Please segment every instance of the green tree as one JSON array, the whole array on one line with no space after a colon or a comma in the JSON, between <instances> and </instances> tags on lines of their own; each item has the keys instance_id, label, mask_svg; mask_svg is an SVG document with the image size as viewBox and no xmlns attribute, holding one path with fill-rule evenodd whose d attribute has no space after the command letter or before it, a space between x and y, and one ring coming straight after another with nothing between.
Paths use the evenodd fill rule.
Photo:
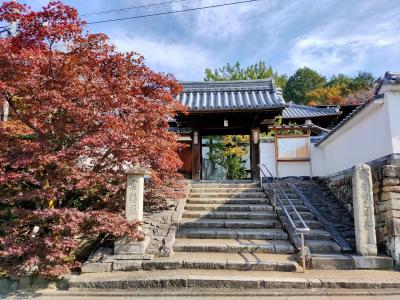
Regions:
<instances>
[{"instance_id":1,"label":"green tree","mask_svg":"<svg viewBox=\"0 0 400 300\"><path fill-rule=\"evenodd\" d=\"M337 74L339 75L333 75L330 79L326 84L325 87L328 88L337 87L340 91L340 96L344 96L350 93L351 91L350 86L353 81L353 78L341 73Z\"/></svg>"},{"instance_id":2,"label":"green tree","mask_svg":"<svg viewBox=\"0 0 400 300\"><path fill-rule=\"evenodd\" d=\"M264 79L273 77L275 79L275 83L277 87L284 88L286 84L287 80L287 75L283 74L279 75L271 66L267 66L263 60L257 63L244 68L237 62L233 65L228 63L224 66L217 69L213 70L206 68L204 81L219 81L242 80L247 80Z\"/></svg>"},{"instance_id":3,"label":"green tree","mask_svg":"<svg viewBox=\"0 0 400 300\"><path fill-rule=\"evenodd\" d=\"M349 90L350 88L351 92L356 92L362 90L367 90L373 87L375 82L375 78L373 74L369 72L364 72L360 71L356 77L354 77L349 85Z\"/></svg>"},{"instance_id":4,"label":"green tree","mask_svg":"<svg viewBox=\"0 0 400 300\"><path fill-rule=\"evenodd\" d=\"M209 153L209 159L214 162L215 165L219 165L223 167L228 171L226 175L229 180L243 179L246 175L245 165L245 157L248 153L247 145L249 144L249 136L245 135L227 135L223 136L208 136L209 141L208 146L210 150Z\"/></svg>"},{"instance_id":5,"label":"green tree","mask_svg":"<svg viewBox=\"0 0 400 300\"><path fill-rule=\"evenodd\" d=\"M292 101L299 104L308 104L307 93L315 89L320 88L324 86L326 82L326 78L315 71L307 67L303 67L298 69L292 76L290 76L284 89L283 96L286 101Z\"/></svg>"}]
</instances>

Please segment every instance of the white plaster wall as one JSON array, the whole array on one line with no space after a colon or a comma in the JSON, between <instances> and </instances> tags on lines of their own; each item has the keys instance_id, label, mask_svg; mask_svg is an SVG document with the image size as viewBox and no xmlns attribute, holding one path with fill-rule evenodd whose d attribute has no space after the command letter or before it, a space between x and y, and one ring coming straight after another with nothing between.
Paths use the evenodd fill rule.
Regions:
<instances>
[{"instance_id":1,"label":"white plaster wall","mask_svg":"<svg viewBox=\"0 0 400 300\"><path fill-rule=\"evenodd\" d=\"M379 100L382 104L377 103L372 103L368 105L331 136L318 146L322 152L320 157L324 162L323 172L324 176L345 170L354 166L354 165L371 161L392 153L392 146L387 108L386 102L381 99Z\"/></svg>"},{"instance_id":2,"label":"white plaster wall","mask_svg":"<svg viewBox=\"0 0 400 300\"><path fill-rule=\"evenodd\" d=\"M394 89L385 93L385 99L388 103L388 111L389 119L391 134L392 141L393 153L400 153L400 87L396 88L398 89Z\"/></svg>"}]
</instances>

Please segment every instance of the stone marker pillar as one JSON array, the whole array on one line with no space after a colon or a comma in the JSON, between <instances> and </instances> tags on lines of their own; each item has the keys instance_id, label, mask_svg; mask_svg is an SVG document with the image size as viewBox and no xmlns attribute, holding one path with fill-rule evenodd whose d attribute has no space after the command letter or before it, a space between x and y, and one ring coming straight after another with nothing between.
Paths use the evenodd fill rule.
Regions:
<instances>
[{"instance_id":1,"label":"stone marker pillar","mask_svg":"<svg viewBox=\"0 0 400 300\"><path fill-rule=\"evenodd\" d=\"M128 221L143 221L143 206L144 184L144 177L147 173L146 171L140 168L130 168L126 171L127 177L126 197L125 214ZM144 255L147 246L149 242L149 238L147 235L143 241L133 241L127 238L122 238L116 241L114 245L114 255Z\"/></svg>"},{"instance_id":2,"label":"stone marker pillar","mask_svg":"<svg viewBox=\"0 0 400 300\"><path fill-rule=\"evenodd\" d=\"M377 255L377 246L375 226L375 220L374 207L373 192L372 175L370 166L365 164L357 165L353 168L352 186L353 196L354 221L357 251L357 254L364 256L373 256Z\"/></svg>"},{"instance_id":3,"label":"stone marker pillar","mask_svg":"<svg viewBox=\"0 0 400 300\"><path fill-rule=\"evenodd\" d=\"M126 217L128 221L138 220L139 221L143 221L143 205L144 183L144 177L145 173L144 171L136 170L135 172L129 173L127 175L126 201L125 212Z\"/></svg>"}]
</instances>

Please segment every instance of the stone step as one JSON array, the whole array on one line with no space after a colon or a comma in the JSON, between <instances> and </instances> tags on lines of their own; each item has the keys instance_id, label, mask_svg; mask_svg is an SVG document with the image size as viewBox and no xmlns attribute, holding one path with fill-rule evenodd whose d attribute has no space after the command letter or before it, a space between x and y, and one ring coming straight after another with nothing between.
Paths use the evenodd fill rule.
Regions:
<instances>
[{"instance_id":1,"label":"stone step","mask_svg":"<svg viewBox=\"0 0 400 300\"><path fill-rule=\"evenodd\" d=\"M266 198L266 194L265 193L257 192L252 192L250 193L191 193L189 194L189 198L225 198L223 199L230 198Z\"/></svg>"},{"instance_id":2,"label":"stone step","mask_svg":"<svg viewBox=\"0 0 400 300\"><path fill-rule=\"evenodd\" d=\"M353 258L347 255L338 253L326 253L322 254L311 254L311 268L318 270L352 270L356 269L355 263Z\"/></svg>"},{"instance_id":3,"label":"stone step","mask_svg":"<svg viewBox=\"0 0 400 300\"><path fill-rule=\"evenodd\" d=\"M178 252L172 257L157 258L153 260L142 261L142 268L147 271L158 270L183 269L210 269L229 270L252 271L273 271L296 272L300 266L294 261L290 260L290 256L279 254L257 253L239 253L203 252Z\"/></svg>"},{"instance_id":4,"label":"stone step","mask_svg":"<svg viewBox=\"0 0 400 300\"><path fill-rule=\"evenodd\" d=\"M325 229L323 225L318 221L316 220L304 220L304 221L309 228L312 229ZM295 223L297 227L303 227L302 224L302 222L298 220L294 220L294 224ZM286 224L287 223L289 222L286 217L282 217L282 220L284 220Z\"/></svg>"},{"instance_id":5,"label":"stone step","mask_svg":"<svg viewBox=\"0 0 400 300\"><path fill-rule=\"evenodd\" d=\"M287 254L292 254L295 252L294 248L290 242L285 240L273 240L269 241L261 240L248 240L226 239L184 239L176 238L173 248L175 252L214 252L237 253L264 253Z\"/></svg>"},{"instance_id":6,"label":"stone step","mask_svg":"<svg viewBox=\"0 0 400 300\"><path fill-rule=\"evenodd\" d=\"M307 207L303 205L293 205L295 208L299 213L302 212L309 212L309 211ZM289 212L295 211L294 210L294 208L290 205L285 205L286 210ZM277 209L280 210L284 209L279 205L277 205Z\"/></svg>"},{"instance_id":7,"label":"stone step","mask_svg":"<svg viewBox=\"0 0 400 300\"><path fill-rule=\"evenodd\" d=\"M302 205L305 203L300 199L290 199L290 202L294 205ZM290 205L289 201L287 200L281 200L284 205ZM272 198L271 200L269 200L270 203L274 203L273 202ZM279 203L279 201L276 202Z\"/></svg>"},{"instance_id":8,"label":"stone step","mask_svg":"<svg viewBox=\"0 0 400 300\"><path fill-rule=\"evenodd\" d=\"M253 220L219 219L206 219L186 218L182 218L178 227L183 228L281 228L281 223L276 220Z\"/></svg>"},{"instance_id":9,"label":"stone step","mask_svg":"<svg viewBox=\"0 0 400 300\"><path fill-rule=\"evenodd\" d=\"M341 247L334 241L332 240L305 240L305 245L309 247L311 254L322 253L341 253L342 251Z\"/></svg>"},{"instance_id":10,"label":"stone step","mask_svg":"<svg viewBox=\"0 0 400 300\"><path fill-rule=\"evenodd\" d=\"M230 212L224 211L187 211L185 210L182 215L183 218L193 218L216 219L246 219L269 220L276 220L277 216L275 212L263 211L234 211Z\"/></svg>"},{"instance_id":11,"label":"stone step","mask_svg":"<svg viewBox=\"0 0 400 300\"><path fill-rule=\"evenodd\" d=\"M305 239L308 240L332 240L332 235L328 232L326 230L318 229L311 229L309 233L305 235Z\"/></svg>"},{"instance_id":12,"label":"stone step","mask_svg":"<svg viewBox=\"0 0 400 300\"><path fill-rule=\"evenodd\" d=\"M184 207L186 211L272 211L273 207L271 205L267 204L268 205L252 204L245 205L241 204L188 204Z\"/></svg>"},{"instance_id":13,"label":"stone step","mask_svg":"<svg viewBox=\"0 0 400 300\"><path fill-rule=\"evenodd\" d=\"M300 211L298 212L303 219L304 220L315 220L315 218L314 214L308 211ZM288 211L290 216L291 216L294 221L297 221L298 219L298 218L297 214L293 211ZM285 216L283 212L282 211L283 216Z\"/></svg>"},{"instance_id":14,"label":"stone step","mask_svg":"<svg viewBox=\"0 0 400 300\"><path fill-rule=\"evenodd\" d=\"M315 220L305 220L306 225L311 229L324 229L324 227L319 221ZM301 227L302 223L299 221L295 221L296 226Z\"/></svg>"},{"instance_id":15,"label":"stone step","mask_svg":"<svg viewBox=\"0 0 400 300\"><path fill-rule=\"evenodd\" d=\"M287 198L290 199L301 199L296 195L298 194L290 193L286 193L286 195L285 195L281 193L277 193L278 198L282 200L286 200Z\"/></svg>"},{"instance_id":16,"label":"stone step","mask_svg":"<svg viewBox=\"0 0 400 300\"><path fill-rule=\"evenodd\" d=\"M249 188L215 188L207 187L209 188L204 187L200 188L196 187L192 187L190 190L190 192L197 193L246 193L263 192L263 189L259 187L257 188L253 187Z\"/></svg>"},{"instance_id":17,"label":"stone step","mask_svg":"<svg viewBox=\"0 0 400 300\"><path fill-rule=\"evenodd\" d=\"M249 198L235 198L231 199L225 198L227 199L219 198L188 198L186 203L195 204L269 204L269 200L265 198L257 198L253 199Z\"/></svg>"},{"instance_id":18,"label":"stone step","mask_svg":"<svg viewBox=\"0 0 400 300\"><path fill-rule=\"evenodd\" d=\"M396 299L400 292L400 276L399 272L388 271L360 272L355 273L343 271L339 272L323 271L300 274L293 272L279 274L253 271L244 272L232 270L196 270L195 275L193 270L178 269L180 270L121 272L113 272L94 274L84 274L67 279L69 288L67 294L57 291L47 291L51 295L45 299L108 299L123 299L127 298L136 299L153 299L162 297L166 299L184 299L193 296L199 299L241 299L334 299Z\"/></svg>"},{"instance_id":19,"label":"stone step","mask_svg":"<svg viewBox=\"0 0 400 300\"><path fill-rule=\"evenodd\" d=\"M281 229L250 229L222 228L182 228L177 231L176 236L178 238L215 239L243 239L276 240L286 240L289 236Z\"/></svg>"}]
</instances>

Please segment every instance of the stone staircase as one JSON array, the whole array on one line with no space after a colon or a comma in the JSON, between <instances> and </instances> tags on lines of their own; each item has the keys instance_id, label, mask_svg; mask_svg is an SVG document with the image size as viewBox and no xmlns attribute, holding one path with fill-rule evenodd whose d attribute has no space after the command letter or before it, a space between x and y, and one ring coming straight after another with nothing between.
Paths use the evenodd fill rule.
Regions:
<instances>
[{"instance_id":1,"label":"stone staircase","mask_svg":"<svg viewBox=\"0 0 400 300\"><path fill-rule=\"evenodd\" d=\"M257 183L194 183L191 188L176 237L174 248L174 258L181 257L186 260L185 268L212 269L282 271L298 271L299 267L293 256L295 249L289 241L287 233L283 229L266 195ZM189 263L193 260L197 263Z\"/></svg>"},{"instance_id":2,"label":"stone staircase","mask_svg":"<svg viewBox=\"0 0 400 300\"><path fill-rule=\"evenodd\" d=\"M83 273L109 272L119 272L109 276L86 274L70 280L70 287L79 289L116 287L124 289L133 288L197 287L234 288L289 288L292 284L311 287L315 280L288 278L300 275L294 273L304 271L298 263L299 237L290 225L288 219L281 206L275 204L269 190L261 188L259 183L192 183L186 203L181 203L178 216L182 216L179 222L179 227L170 241L174 251L171 256L148 258L127 257L120 259L113 256L103 256L99 262L91 262L82 267ZM342 228L321 216L319 210L310 205L310 200L302 194L290 180L284 180L281 187L310 229L310 234L305 235L305 245L311 250L307 260L307 268L324 270L373 269L391 269L394 264L390 257L362 257L345 253L337 234L331 227ZM300 225L293 209L283 193L276 193L296 224ZM126 275L119 271L136 271ZM286 272L284 276L278 273L265 271ZM314 190L314 204L318 196Z\"/></svg>"},{"instance_id":3,"label":"stone staircase","mask_svg":"<svg viewBox=\"0 0 400 300\"><path fill-rule=\"evenodd\" d=\"M342 249L333 238L332 234L327 231L324 226L321 222L317 220L315 214L305 205L303 201L291 188L286 182L282 182L281 185L286 194L301 216L307 225L311 229L309 234L305 236L305 245L309 247L311 253L338 253L342 252ZM297 225L300 225L300 222L288 202L282 194L278 194L289 213ZM281 214L284 223L288 222L287 217L283 214ZM278 204L278 210L281 210L279 206Z\"/></svg>"},{"instance_id":4,"label":"stone staircase","mask_svg":"<svg viewBox=\"0 0 400 300\"><path fill-rule=\"evenodd\" d=\"M310 258L308 268L321 269L356 269L354 259L345 253L353 253L352 248L347 241L337 229L343 225L332 222L332 219L326 216L321 213L321 207L314 206L315 203L321 203L322 199L327 194L315 189L312 202L302 193L305 185L313 186L313 183L308 181L301 181L285 180L280 182L281 187L290 200L302 217L307 225L311 229L309 234L305 236L305 245L309 248L310 254ZM278 196L281 200L297 225L301 225L283 193L278 193ZM289 221L278 205L278 210L284 227L288 229L290 235L290 229ZM300 243L297 237L292 234L295 240L295 245L299 248ZM330 203L331 207L336 207L334 203ZM298 188L300 181L302 189ZM337 214L333 210L331 214Z\"/></svg>"}]
</instances>

